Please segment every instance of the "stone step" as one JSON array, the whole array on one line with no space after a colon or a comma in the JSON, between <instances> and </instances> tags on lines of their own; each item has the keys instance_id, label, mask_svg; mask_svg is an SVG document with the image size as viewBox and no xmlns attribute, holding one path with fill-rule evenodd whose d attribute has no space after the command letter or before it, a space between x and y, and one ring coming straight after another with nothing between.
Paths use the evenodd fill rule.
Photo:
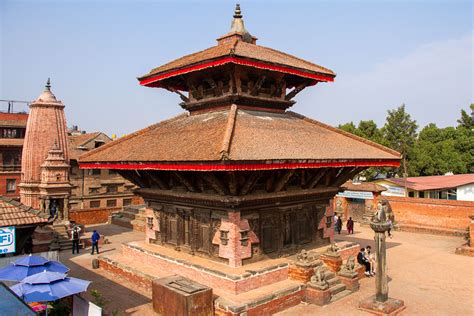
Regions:
<instances>
[{"instance_id":1,"label":"stone step","mask_svg":"<svg viewBox=\"0 0 474 316\"><path fill-rule=\"evenodd\" d=\"M132 229L133 227L132 223L131 225L131 220L130 218L118 217L112 217L111 223L115 225L117 225L123 227Z\"/></svg>"},{"instance_id":2,"label":"stone step","mask_svg":"<svg viewBox=\"0 0 474 316\"><path fill-rule=\"evenodd\" d=\"M336 277L336 274L333 272L328 270L324 272L324 273L326 280L328 280Z\"/></svg>"},{"instance_id":3,"label":"stone step","mask_svg":"<svg viewBox=\"0 0 474 316\"><path fill-rule=\"evenodd\" d=\"M328 283L330 287L335 286L333 285L339 284L341 283L340 279L336 277L333 278L325 280L328 282Z\"/></svg>"},{"instance_id":4,"label":"stone step","mask_svg":"<svg viewBox=\"0 0 474 316\"><path fill-rule=\"evenodd\" d=\"M331 295L336 295L336 294L345 290L346 290L346 285L342 284L337 284L333 286L329 288L329 289L331 293Z\"/></svg>"},{"instance_id":5,"label":"stone step","mask_svg":"<svg viewBox=\"0 0 474 316\"><path fill-rule=\"evenodd\" d=\"M334 295L332 295L330 302L331 303L336 301L351 294L352 294L352 292L346 289Z\"/></svg>"},{"instance_id":6,"label":"stone step","mask_svg":"<svg viewBox=\"0 0 474 316\"><path fill-rule=\"evenodd\" d=\"M124 211L117 213L123 217L125 217L133 219L141 219L145 220L146 216L143 214L137 213L133 213L125 211Z\"/></svg>"}]
</instances>

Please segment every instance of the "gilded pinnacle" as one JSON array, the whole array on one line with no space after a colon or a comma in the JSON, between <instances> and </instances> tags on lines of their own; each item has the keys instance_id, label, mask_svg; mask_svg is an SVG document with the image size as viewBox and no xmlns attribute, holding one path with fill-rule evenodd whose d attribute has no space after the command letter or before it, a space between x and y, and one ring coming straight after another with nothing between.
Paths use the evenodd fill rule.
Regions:
<instances>
[{"instance_id":1,"label":"gilded pinnacle","mask_svg":"<svg viewBox=\"0 0 474 316\"><path fill-rule=\"evenodd\" d=\"M236 6L233 17L236 18L242 18L240 6L240 4L236 4Z\"/></svg>"},{"instance_id":2,"label":"gilded pinnacle","mask_svg":"<svg viewBox=\"0 0 474 316\"><path fill-rule=\"evenodd\" d=\"M51 86L50 82L50 78L48 78L47 82L45 87L47 91L50 91Z\"/></svg>"}]
</instances>

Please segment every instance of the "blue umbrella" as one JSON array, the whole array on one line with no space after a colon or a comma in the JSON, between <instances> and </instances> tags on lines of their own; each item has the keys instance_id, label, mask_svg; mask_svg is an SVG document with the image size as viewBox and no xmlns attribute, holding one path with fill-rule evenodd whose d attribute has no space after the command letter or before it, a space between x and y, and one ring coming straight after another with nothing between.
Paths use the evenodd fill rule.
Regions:
<instances>
[{"instance_id":1,"label":"blue umbrella","mask_svg":"<svg viewBox=\"0 0 474 316\"><path fill-rule=\"evenodd\" d=\"M86 291L90 283L90 281L83 280L71 277L67 277L67 275L63 273L45 271L25 278L22 282L11 287L12 292L13 291L27 303L34 302L46 302L53 301L72 295Z\"/></svg>"},{"instance_id":2,"label":"blue umbrella","mask_svg":"<svg viewBox=\"0 0 474 316\"><path fill-rule=\"evenodd\" d=\"M26 257L21 258L10 264L0 269L0 280L7 281L20 281L27 277L41 272L46 270L46 271L66 273L70 270L66 266L59 262L55 261L50 261L40 256L33 256L31 255Z\"/></svg>"}]
</instances>

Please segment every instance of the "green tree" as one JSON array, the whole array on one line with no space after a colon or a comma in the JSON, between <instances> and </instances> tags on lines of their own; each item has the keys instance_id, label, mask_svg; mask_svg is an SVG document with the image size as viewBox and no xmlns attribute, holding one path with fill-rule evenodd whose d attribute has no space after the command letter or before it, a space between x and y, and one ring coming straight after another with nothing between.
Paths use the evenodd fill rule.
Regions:
<instances>
[{"instance_id":1,"label":"green tree","mask_svg":"<svg viewBox=\"0 0 474 316\"><path fill-rule=\"evenodd\" d=\"M401 176L407 175L408 171L407 164L411 157L409 156L413 154L413 147L416 141L417 135L417 130L418 126L415 120L412 120L410 115L405 110L405 105L403 104L395 110L389 110L384 127L382 128L382 132L387 145L391 148L401 153L403 158L401 168L398 169L397 173Z\"/></svg>"},{"instance_id":2,"label":"green tree","mask_svg":"<svg viewBox=\"0 0 474 316\"><path fill-rule=\"evenodd\" d=\"M474 104L471 104L470 107L471 111L471 115L469 115L463 108L461 111L461 118L456 121L459 123L459 126L469 129L473 129L474 127Z\"/></svg>"}]
</instances>

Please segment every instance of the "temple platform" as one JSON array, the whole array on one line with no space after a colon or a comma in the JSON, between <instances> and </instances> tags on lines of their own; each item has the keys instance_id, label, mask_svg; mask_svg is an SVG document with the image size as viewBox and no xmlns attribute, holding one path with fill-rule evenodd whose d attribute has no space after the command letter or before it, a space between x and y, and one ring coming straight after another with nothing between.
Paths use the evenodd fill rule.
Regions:
<instances>
[{"instance_id":1,"label":"temple platform","mask_svg":"<svg viewBox=\"0 0 474 316\"><path fill-rule=\"evenodd\" d=\"M295 265L296 256L258 261L236 268L229 267L227 264L177 251L169 248L140 241L135 241L122 244L121 253L117 253L99 256L100 268L111 272L134 283L150 293L154 279L175 275L180 275L212 288L215 297L214 308L217 315L238 315L244 312L250 314L272 314L289 308L307 300L307 281L298 280L291 277L290 269ZM335 273L326 268L320 259L314 265L325 268L325 275L330 287L328 290L329 296L327 303L333 302L352 293L339 279ZM341 248L341 257L348 258L359 246L349 242L343 242L338 244ZM311 254L323 254L327 247L311 249Z\"/></svg>"}]
</instances>

